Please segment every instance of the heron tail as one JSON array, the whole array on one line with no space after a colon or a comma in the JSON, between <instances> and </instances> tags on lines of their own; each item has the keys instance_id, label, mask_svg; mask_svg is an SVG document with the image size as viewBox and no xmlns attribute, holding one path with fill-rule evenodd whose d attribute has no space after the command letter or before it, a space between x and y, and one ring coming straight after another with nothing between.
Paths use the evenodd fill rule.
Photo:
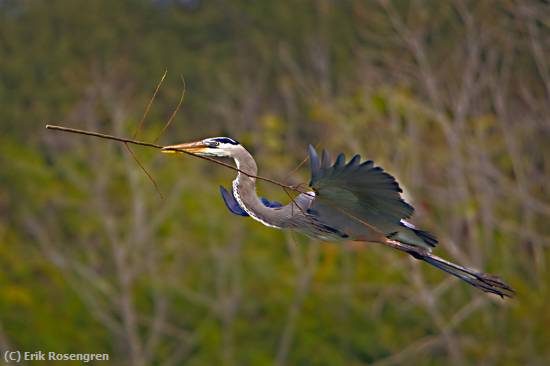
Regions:
<instances>
[{"instance_id":1,"label":"heron tail","mask_svg":"<svg viewBox=\"0 0 550 366\"><path fill-rule=\"evenodd\" d=\"M428 252L420 253L417 251L408 251L408 253L417 259L424 261L441 270L452 275L481 290L490 293L496 294L503 298L506 297L512 298L515 293L513 289L498 277L493 275L477 271L473 269L456 264L434 255Z\"/></svg>"}]
</instances>

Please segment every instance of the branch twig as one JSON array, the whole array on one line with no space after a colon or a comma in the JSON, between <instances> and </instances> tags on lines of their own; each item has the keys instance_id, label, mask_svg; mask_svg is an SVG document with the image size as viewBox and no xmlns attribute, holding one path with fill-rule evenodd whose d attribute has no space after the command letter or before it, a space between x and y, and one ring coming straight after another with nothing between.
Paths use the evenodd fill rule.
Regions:
<instances>
[{"instance_id":1,"label":"branch twig","mask_svg":"<svg viewBox=\"0 0 550 366\"><path fill-rule=\"evenodd\" d=\"M144 113L136 130L134 131L133 138L136 138L138 134L141 130L143 126L146 117L154 101L167 74L168 70L166 69L158 84L157 85L155 90L145 109Z\"/></svg>"},{"instance_id":2,"label":"branch twig","mask_svg":"<svg viewBox=\"0 0 550 366\"><path fill-rule=\"evenodd\" d=\"M161 131L157 137L154 141L154 143L158 142L158 141L171 124L173 120L177 114L184 100L186 92L186 83L184 78L181 74L181 78L183 85L183 89L181 94L180 99L176 107L166 123Z\"/></svg>"},{"instance_id":3,"label":"branch twig","mask_svg":"<svg viewBox=\"0 0 550 366\"><path fill-rule=\"evenodd\" d=\"M83 130L61 126L47 124L46 127L48 129L79 134L101 138L125 143L129 143L142 146L159 149L163 149L163 146L153 143L105 134L97 132ZM243 174L249 177L265 181L274 184L283 188L289 189L300 193L309 194L306 190L285 184L281 182L268 178L248 173L227 163L219 161L210 157L202 156L178 149L171 149L180 152L212 162Z\"/></svg>"}]
</instances>

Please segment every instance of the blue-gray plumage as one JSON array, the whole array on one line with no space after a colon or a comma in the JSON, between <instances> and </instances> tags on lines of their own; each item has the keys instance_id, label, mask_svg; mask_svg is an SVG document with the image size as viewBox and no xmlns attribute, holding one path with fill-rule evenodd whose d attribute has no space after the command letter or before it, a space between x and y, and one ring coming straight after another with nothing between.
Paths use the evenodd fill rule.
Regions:
<instances>
[{"instance_id":1,"label":"blue-gray plumage","mask_svg":"<svg viewBox=\"0 0 550 366\"><path fill-rule=\"evenodd\" d=\"M309 155L311 167L311 178L310 185L316 194L316 199L311 206L320 220L329 221L336 227L358 240L367 235L365 222L388 236L408 244L429 248L435 246L437 240L430 234L419 230L404 220L413 214L414 208L401 197L402 190L396 180L381 168L374 165L374 161L368 160L362 163L360 155L356 155L346 164L344 154L339 154L332 166L329 153L324 149L320 162L315 148L309 145Z\"/></svg>"},{"instance_id":2,"label":"blue-gray plumage","mask_svg":"<svg viewBox=\"0 0 550 366\"><path fill-rule=\"evenodd\" d=\"M223 200L230 212L236 215L245 217L249 215L239 204L236 199L232 188L230 193L222 186L220 186L220 192ZM284 206L280 203L275 201L271 201L266 198L262 197L260 199L265 206L269 208L275 208Z\"/></svg>"},{"instance_id":3,"label":"blue-gray plumage","mask_svg":"<svg viewBox=\"0 0 550 366\"><path fill-rule=\"evenodd\" d=\"M222 186L220 186L220 192L223 200L230 212L236 215L241 216L245 216L243 217L250 216L246 212L239 204L235 198L234 194L233 189L231 189L231 193L227 193L229 192Z\"/></svg>"},{"instance_id":4,"label":"blue-gray plumage","mask_svg":"<svg viewBox=\"0 0 550 366\"><path fill-rule=\"evenodd\" d=\"M401 197L402 190L395 178L369 160L362 162L360 155L355 155L347 163L344 154L339 154L333 164L328 152L324 150L320 159L315 149L309 145L309 157L311 169L310 191L301 193L285 206L256 195L257 164L247 150L236 141L227 137L215 137L191 143L163 147L163 152L174 152L183 151L203 156L233 158L239 171L230 193L224 188L220 186L220 192L227 207L232 213L241 216L249 216L267 226L282 229L292 229L318 239L334 241L347 240L370 242L377 242L405 252L438 268L484 291L504 296L512 296L513 290L498 278L445 260L432 254L431 250L437 243L435 236L428 232L418 229L406 220L414 214L414 208Z\"/></svg>"}]
</instances>

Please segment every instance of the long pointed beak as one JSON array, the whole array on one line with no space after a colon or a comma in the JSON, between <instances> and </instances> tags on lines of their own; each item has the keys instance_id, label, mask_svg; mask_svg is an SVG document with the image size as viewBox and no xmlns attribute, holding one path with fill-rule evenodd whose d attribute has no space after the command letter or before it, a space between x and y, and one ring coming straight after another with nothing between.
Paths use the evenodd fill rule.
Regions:
<instances>
[{"instance_id":1,"label":"long pointed beak","mask_svg":"<svg viewBox=\"0 0 550 366\"><path fill-rule=\"evenodd\" d=\"M196 142L186 143L166 146L161 149L161 152L166 153L177 153L183 151L189 152L192 153L197 153L203 151L209 146L205 145L202 141L198 141Z\"/></svg>"}]
</instances>

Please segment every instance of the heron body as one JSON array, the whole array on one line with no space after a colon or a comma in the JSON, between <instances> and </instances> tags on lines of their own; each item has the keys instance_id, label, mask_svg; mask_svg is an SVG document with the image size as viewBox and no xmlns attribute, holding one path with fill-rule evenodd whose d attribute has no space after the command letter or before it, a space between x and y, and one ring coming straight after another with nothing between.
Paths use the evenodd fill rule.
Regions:
<instances>
[{"instance_id":1,"label":"heron body","mask_svg":"<svg viewBox=\"0 0 550 366\"><path fill-rule=\"evenodd\" d=\"M369 161L359 164L360 158L358 154L346 165L336 163L333 167L329 165L330 157L326 151L320 163L316 152L311 145L309 151L312 164L312 191L300 194L287 205L274 204L265 198L259 198L256 193L256 182L257 166L253 158L245 148L239 149L232 155L238 168L250 175L239 172L232 184L232 196L241 211L235 214L243 216L247 215L267 226L282 229L293 229L322 240L349 240L376 241L380 230L387 235L399 238L408 244L421 246L428 249L434 246L437 242L433 236L417 229L403 218L411 215L414 209L399 196L401 190L395 179ZM381 204L373 208L374 202L361 201L354 190L332 185L327 188L325 182L330 178L342 181L361 180L362 187L375 187L379 194L386 194L382 198L387 199L394 210L385 215L388 210ZM330 194L336 198L326 201L316 200L316 189L320 189L325 194ZM236 213L230 208L235 206L222 190L222 196L231 212ZM377 230L364 224L364 220L371 223ZM359 212L365 208L367 213L366 218ZM363 219L354 219L354 211ZM340 155L340 162L345 158ZM331 202L339 203L331 206Z\"/></svg>"},{"instance_id":2,"label":"heron body","mask_svg":"<svg viewBox=\"0 0 550 366\"><path fill-rule=\"evenodd\" d=\"M339 154L333 163L329 154L325 149L320 159L314 147L309 146L309 157L311 169L310 191L301 193L285 205L258 196L256 190L257 164L249 152L239 142L227 137L214 137L191 143L167 146L163 149L164 153L182 151L204 156L233 158L238 171L230 193L223 187L219 187L222 197L230 212L240 216L248 216L269 227L281 229L292 229L321 240L330 241L348 240L381 243L403 251L440 269L482 290L504 296L511 296L513 290L497 278L447 261L431 254L432 249L437 243L435 236L417 228L406 220L414 214L414 208L401 197L402 191L395 178L369 160L361 162L361 157L356 155L346 162L345 155Z\"/></svg>"}]
</instances>

